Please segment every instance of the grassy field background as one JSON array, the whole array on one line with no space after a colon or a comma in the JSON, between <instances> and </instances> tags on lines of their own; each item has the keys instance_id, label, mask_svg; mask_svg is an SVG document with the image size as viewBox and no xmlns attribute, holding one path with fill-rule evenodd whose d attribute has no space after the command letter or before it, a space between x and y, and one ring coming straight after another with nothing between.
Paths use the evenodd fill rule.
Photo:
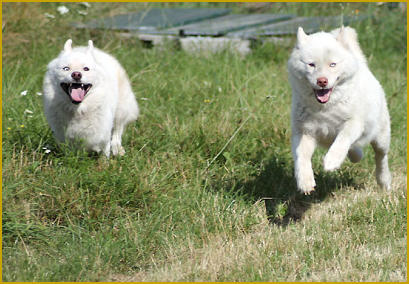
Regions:
<instances>
[{"instance_id":1,"label":"grassy field background","mask_svg":"<svg viewBox=\"0 0 409 284\"><path fill-rule=\"evenodd\" d=\"M276 3L258 8L251 4L201 3L157 4L135 3L92 3L88 8L79 3L64 3L71 11L63 16L57 13L58 3L3 3L2 106L2 281L406 281L407 244L406 145L407 90L406 77L406 11L372 3L343 4L335 3ZM385 88L392 122L390 164L393 175L392 191L387 192L376 187L373 150L366 147L364 160L358 164L347 162L335 173L325 173L322 167L323 149L316 152L313 161L318 188L312 196L303 196L296 192L290 148L290 111L291 95L285 65L295 40L279 45L268 43L256 46L251 54L244 58L227 51L209 56L190 55L174 47L146 49L135 39L125 39L110 31L77 30L69 26L72 21L86 21L93 18L154 7L232 7L235 13L254 12L294 13L300 16L370 14L371 18L353 25L358 30L360 42L373 72ZM125 156L108 160L56 146L42 111L42 82L47 63L57 55L67 38L72 38L75 45L83 45L92 38L95 45L115 55L128 72L141 109L141 116L135 124L129 126L124 136Z\"/></svg>"}]
</instances>

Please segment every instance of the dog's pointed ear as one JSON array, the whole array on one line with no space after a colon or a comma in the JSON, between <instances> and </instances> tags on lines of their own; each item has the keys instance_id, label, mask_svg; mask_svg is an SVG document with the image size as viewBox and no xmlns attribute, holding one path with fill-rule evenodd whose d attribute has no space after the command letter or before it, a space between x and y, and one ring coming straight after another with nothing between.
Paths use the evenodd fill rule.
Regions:
<instances>
[{"instance_id":1,"label":"dog's pointed ear","mask_svg":"<svg viewBox=\"0 0 409 284\"><path fill-rule=\"evenodd\" d=\"M94 47L93 42L94 41L90 40L88 42L88 49L89 53L91 51L93 51Z\"/></svg>"},{"instance_id":2,"label":"dog's pointed ear","mask_svg":"<svg viewBox=\"0 0 409 284\"><path fill-rule=\"evenodd\" d=\"M65 42L64 47L64 51L67 52L71 52L72 50L72 39L69 39Z\"/></svg>"},{"instance_id":3,"label":"dog's pointed ear","mask_svg":"<svg viewBox=\"0 0 409 284\"><path fill-rule=\"evenodd\" d=\"M357 49L355 50L360 50L359 45L357 34L355 30L353 29L354 28L341 26L341 27L333 31L334 36L335 36L337 41L341 43L344 47L350 50Z\"/></svg>"},{"instance_id":4,"label":"dog's pointed ear","mask_svg":"<svg viewBox=\"0 0 409 284\"><path fill-rule=\"evenodd\" d=\"M306 42L308 38L308 36L304 31L302 27L300 27L302 26L298 27L297 34L297 45L300 45Z\"/></svg>"},{"instance_id":5,"label":"dog's pointed ear","mask_svg":"<svg viewBox=\"0 0 409 284\"><path fill-rule=\"evenodd\" d=\"M363 62L367 62L366 61L365 57L360 47L358 39L358 35L354 29L348 26L344 27L345 26L341 26L341 27L331 32L339 43L345 48L350 51L359 59Z\"/></svg>"},{"instance_id":6,"label":"dog's pointed ear","mask_svg":"<svg viewBox=\"0 0 409 284\"><path fill-rule=\"evenodd\" d=\"M338 34L336 37L337 41L342 42L343 42L345 34L345 28L343 24L339 29Z\"/></svg>"}]
</instances>

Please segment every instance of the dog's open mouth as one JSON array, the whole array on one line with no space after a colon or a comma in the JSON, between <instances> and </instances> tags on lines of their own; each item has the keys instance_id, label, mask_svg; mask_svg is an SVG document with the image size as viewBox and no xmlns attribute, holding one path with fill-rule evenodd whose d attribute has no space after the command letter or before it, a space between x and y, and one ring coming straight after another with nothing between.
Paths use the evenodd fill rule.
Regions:
<instances>
[{"instance_id":1,"label":"dog's open mouth","mask_svg":"<svg viewBox=\"0 0 409 284\"><path fill-rule=\"evenodd\" d=\"M332 88L328 88L330 89L314 89L314 91L317 101L322 104L327 103L329 101L330 95L332 92Z\"/></svg>"},{"instance_id":2,"label":"dog's open mouth","mask_svg":"<svg viewBox=\"0 0 409 284\"><path fill-rule=\"evenodd\" d=\"M92 84L76 83L62 83L60 84L62 88L69 96L72 102L72 103L77 104L81 103L92 86Z\"/></svg>"}]
</instances>

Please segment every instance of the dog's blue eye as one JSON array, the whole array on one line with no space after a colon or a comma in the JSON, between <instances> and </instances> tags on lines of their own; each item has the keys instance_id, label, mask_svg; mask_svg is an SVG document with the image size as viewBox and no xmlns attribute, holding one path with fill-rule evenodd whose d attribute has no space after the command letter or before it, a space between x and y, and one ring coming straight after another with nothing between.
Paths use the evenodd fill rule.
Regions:
<instances>
[{"instance_id":1,"label":"dog's blue eye","mask_svg":"<svg viewBox=\"0 0 409 284\"><path fill-rule=\"evenodd\" d=\"M71 69L68 67L63 67L64 72L65 71L69 71Z\"/></svg>"},{"instance_id":2,"label":"dog's blue eye","mask_svg":"<svg viewBox=\"0 0 409 284\"><path fill-rule=\"evenodd\" d=\"M85 71L89 71L90 69L88 67L84 67L83 70Z\"/></svg>"},{"instance_id":3,"label":"dog's blue eye","mask_svg":"<svg viewBox=\"0 0 409 284\"><path fill-rule=\"evenodd\" d=\"M315 67L315 65L316 64L312 63L307 64L311 67Z\"/></svg>"},{"instance_id":4,"label":"dog's blue eye","mask_svg":"<svg viewBox=\"0 0 409 284\"><path fill-rule=\"evenodd\" d=\"M332 63L328 66L333 67L337 66L336 65L336 63Z\"/></svg>"}]
</instances>

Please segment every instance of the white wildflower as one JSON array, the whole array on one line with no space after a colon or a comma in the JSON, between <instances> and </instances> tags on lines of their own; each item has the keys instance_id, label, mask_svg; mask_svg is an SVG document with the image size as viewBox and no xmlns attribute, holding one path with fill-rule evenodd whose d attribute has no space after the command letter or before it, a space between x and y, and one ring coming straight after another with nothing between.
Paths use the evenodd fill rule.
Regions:
<instances>
[{"instance_id":1,"label":"white wildflower","mask_svg":"<svg viewBox=\"0 0 409 284\"><path fill-rule=\"evenodd\" d=\"M41 96L42 96L42 93L40 92L36 92L36 95Z\"/></svg>"},{"instance_id":2,"label":"white wildflower","mask_svg":"<svg viewBox=\"0 0 409 284\"><path fill-rule=\"evenodd\" d=\"M58 12L62 15L63 15L69 12L69 9L65 6L59 6L57 9Z\"/></svg>"},{"instance_id":3,"label":"white wildflower","mask_svg":"<svg viewBox=\"0 0 409 284\"><path fill-rule=\"evenodd\" d=\"M220 87L218 87L218 92L222 92L222 88Z\"/></svg>"},{"instance_id":4,"label":"white wildflower","mask_svg":"<svg viewBox=\"0 0 409 284\"><path fill-rule=\"evenodd\" d=\"M33 111L29 110L30 109L25 109L24 114L33 114Z\"/></svg>"},{"instance_id":5,"label":"white wildflower","mask_svg":"<svg viewBox=\"0 0 409 284\"><path fill-rule=\"evenodd\" d=\"M28 90L25 90L21 92L20 95L22 96L26 96L28 92Z\"/></svg>"},{"instance_id":6,"label":"white wildflower","mask_svg":"<svg viewBox=\"0 0 409 284\"><path fill-rule=\"evenodd\" d=\"M48 17L46 18L50 18L54 19L56 17L54 15L47 13L45 13L44 16Z\"/></svg>"}]
</instances>

